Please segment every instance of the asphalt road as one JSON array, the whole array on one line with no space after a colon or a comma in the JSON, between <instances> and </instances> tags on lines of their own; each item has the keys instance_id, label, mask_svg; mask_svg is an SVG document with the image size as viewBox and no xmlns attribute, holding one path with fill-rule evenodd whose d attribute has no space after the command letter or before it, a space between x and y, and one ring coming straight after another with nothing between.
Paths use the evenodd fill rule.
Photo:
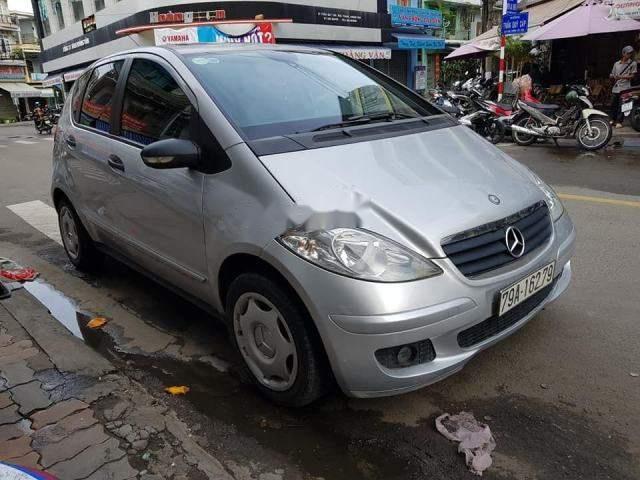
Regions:
<instances>
[{"instance_id":1,"label":"asphalt road","mask_svg":"<svg viewBox=\"0 0 640 480\"><path fill-rule=\"evenodd\" d=\"M484 478L551 479L640 479L640 376L640 335L638 283L640 257L640 148L628 147L584 155L569 144L561 146L501 147L557 188L578 229L579 240L573 264L574 280L569 292L513 336L477 356L461 372L433 386L403 396L371 400L352 400L337 393L303 410L276 409L238 381L234 371L234 361L222 326L208 315L115 261L108 261L98 276L81 275L67 262L61 247L41 232L47 230L46 219L37 229L7 207L39 200L48 205L52 142L23 127L0 127L0 255L37 268L46 284L42 299L59 303L71 299L78 310L99 314L110 320L103 334L87 340L150 390L170 384L190 385L190 395L172 400L174 409L199 434L207 437L212 450L238 478L258 478L256 472L283 469L284 478L366 479L471 478L455 446L436 433L433 420L439 413L469 410L489 424L497 442L493 465Z\"/></svg>"}]
</instances>

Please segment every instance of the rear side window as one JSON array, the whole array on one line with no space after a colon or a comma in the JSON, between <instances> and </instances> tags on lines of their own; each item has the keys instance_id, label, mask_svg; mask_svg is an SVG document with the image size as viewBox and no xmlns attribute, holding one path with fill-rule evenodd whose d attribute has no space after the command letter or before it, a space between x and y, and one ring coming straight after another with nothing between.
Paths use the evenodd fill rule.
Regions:
<instances>
[{"instance_id":1,"label":"rear side window","mask_svg":"<svg viewBox=\"0 0 640 480\"><path fill-rule=\"evenodd\" d=\"M117 84L123 65L123 61L116 62L107 64L96 67L89 78L82 106L79 123L102 131L109 132L111 127L111 112Z\"/></svg>"},{"instance_id":2,"label":"rear side window","mask_svg":"<svg viewBox=\"0 0 640 480\"><path fill-rule=\"evenodd\" d=\"M87 72L78 79L75 84L75 87L72 98L72 113L74 121L78 121L79 116L82 102L83 95L88 81L92 73Z\"/></svg>"},{"instance_id":3,"label":"rear side window","mask_svg":"<svg viewBox=\"0 0 640 480\"><path fill-rule=\"evenodd\" d=\"M133 62L129 75L124 96L121 125L121 136L129 140L143 145L147 145L156 141L169 138L192 139L191 131L193 108L187 96L167 70L155 62L143 59L137 59Z\"/></svg>"}]
</instances>

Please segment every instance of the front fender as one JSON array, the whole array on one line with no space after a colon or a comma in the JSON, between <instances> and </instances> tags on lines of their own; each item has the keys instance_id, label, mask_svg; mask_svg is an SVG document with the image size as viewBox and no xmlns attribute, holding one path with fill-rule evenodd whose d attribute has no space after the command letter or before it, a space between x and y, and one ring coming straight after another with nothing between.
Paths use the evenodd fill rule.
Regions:
<instances>
[{"instance_id":1,"label":"front fender","mask_svg":"<svg viewBox=\"0 0 640 480\"><path fill-rule=\"evenodd\" d=\"M582 115L584 119L587 119L592 116L604 116L608 117L608 114L602 111L595 109L591 109L590 108L582 110Z\"/></svg>"}]
</instances>

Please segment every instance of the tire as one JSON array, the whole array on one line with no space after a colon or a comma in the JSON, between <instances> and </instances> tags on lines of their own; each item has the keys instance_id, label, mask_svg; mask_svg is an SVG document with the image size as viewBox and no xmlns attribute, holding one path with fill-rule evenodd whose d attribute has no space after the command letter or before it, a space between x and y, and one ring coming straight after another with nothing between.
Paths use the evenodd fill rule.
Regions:
<instances>
[{"instance_id":1,"label":"tire","mask_svg":"<svg viewBox=\"0 0 640 480\"><path fill-rule=\"evenodd\" d=\"M630 115L630 119L631 125L635 130L640 132L640 100L635 100L634 103L634 107Z\"/></svg>"},{"instance_id":2,"label":"tire","mask_svg":"<svg viewBox=\"0 0 640 480\"><path fill-rule=\"evenodd\" d=\"M512 137L515 143L521 146L528 146L532 144L536 141L537 137L512 130ZM532 119L529 115L523 118L516 121L514 125L524 127L528 127L530 123L536 123L536 120Z\"/></svg>"},{"instance_id":3,"label":"tire","mask_svg":"<svg viewBox=\"0 0 640 480\"><path fill-rule=\"evenodd\" d=\"M493 144L497 144L503 141L505 134L505 128L503 124L496 119L495 118L487 129L488 136L487 137L489 141Z\"/></svg>"},{"instance_id":4,"label":"tire","mask_svg":"<svg viewBox=\"0 0 640 480\"><path fill-rule=\"evenodd\" d=\"M600 116L598 117L592 117L589 121L592 129L596 129L599 134L597 138L599 140L591 143L588 135L586 122L581 123L576 132L576 138L581 148L588 151L594 151L604 147L608 144L613 134L613 130L609 118ZM584 143L588 141L590 143Z\"/></svg>"},{"instance_id":5,"label":"tire","mask_svg":"<svg viewBox=\"0 0 640 480\"><path fill-rule=\"evenodd\" d=\"M259 390L262 395L277 404L289 407L301 407L309 404L321 397L329 387L330 371L321 342L303 305L288 290L272 279L257 273L243 273L230 284L226 300L227 321L232 343L242 361L242 377ZM277 370L279 375L270 375L269 370Z\"/></svg>"},{"instance_id":6,"label":"tire","mask_svg":"<svg viewBox=\"0 0 640 480\"><path fill-rule=\"evenodd\" d=\"M96 248L88 233L82 224L75 210L68 201L62 200L58 205L58 222L64 248L71 263L79 270L89 272L98 270L102 264L103 256Z\"/></svg>"}]
</instances>

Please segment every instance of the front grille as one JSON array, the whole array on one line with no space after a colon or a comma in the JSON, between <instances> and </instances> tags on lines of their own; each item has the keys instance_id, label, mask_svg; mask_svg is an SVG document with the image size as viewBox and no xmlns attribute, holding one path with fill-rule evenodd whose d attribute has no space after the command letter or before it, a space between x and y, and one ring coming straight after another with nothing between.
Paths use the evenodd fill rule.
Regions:
<instances>
[{"instance_id":1,"label":"front grille","mask_svg":"<svg viewBox=\"0 0 640 480\"><path fill-rule=\"evenodd\" d=\"M460 347L464 348L468 348L496 335L515 324L527 315L546 299L555 285L559 277L557 277L553 282L523 302L501 316L493 316L469 328L458 333L457 340Z\"/></svg>"},{"instance_id":2,"label":"front grille","mask_svg":"<svg viewBox=\"0 0 640 480\"><path fill-rule=\"evenodd\" d=\"M519 229L525 238L525 255L545 244L552 234L552 224L548 208L545 202L540 202L507 218L454 235L443 241L442 246L445 253L458 269L467 277L472 277L495 269L516 260L508 251L505 240L506 230L510 225Z\"/></svg>"}]
</instances>

